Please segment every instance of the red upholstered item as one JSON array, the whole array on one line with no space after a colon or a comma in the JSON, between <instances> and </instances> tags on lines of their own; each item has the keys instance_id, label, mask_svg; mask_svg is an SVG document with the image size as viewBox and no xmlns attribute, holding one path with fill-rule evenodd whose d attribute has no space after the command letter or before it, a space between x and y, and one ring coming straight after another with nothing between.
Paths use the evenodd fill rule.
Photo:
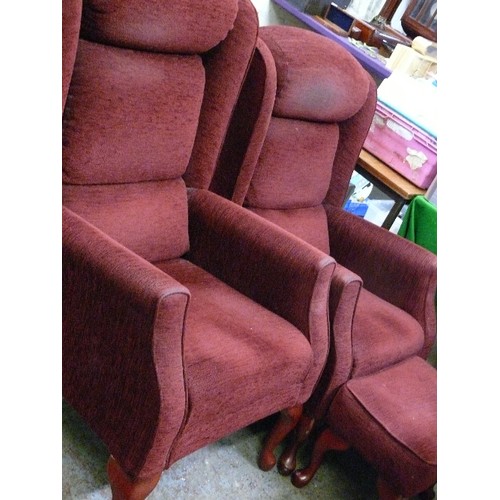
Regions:
<instances>
[{"instance_id":1,"label":"red upholstered item","mask_svg":"<svg viewBox=\"0 0 500 500\"><path fill-rule=\"evenodd\" d=\"M207 152L204 172L210 172L218 160L234 106L256 44L257 16L249 0L110 1L84 0L81 32L63 117L63 395L102 440L110 454L108 472L114 497L144 498L153 489L163 469L194 450L273 413L283 412L283 424L270 433L262 452L269 461L275 446L273 433L289 433L320 376L328 354L328 291L336 261L316 248L232 202L206 190L186 187L185 170L203 161L203 154L193 163L194 151ZM202 27L199 22L200 9L207 14ZM234 83L227 93L222 83Z\"/></svg>"},{"instance_id":2,"label":"red upholstered item","mask_svg":"<svg viewBox=\"0 0 500 500\"><path fill-rule=\"evenodd\" d=\"M235 107L219 159L208 186L210 190L234 201L239 204L243 203L248 188L248 184L253 174L255 165L260 154L262 143L266 135L270 120L276 92L276 71L271 53L263 41L258 38L250 66ZM245 157L246 169L241 168Z\"/></svg>"},{"instance_id":3,"label":"red upholstered item","mask_svg":"<svg viewBox=\"0 0 500 500\"><path fill-rule=\"evenodd\" d=\"M363 106L369 91L370 79L366 72L347 51L339 49L336 44L326 43L322 37L313 32L298 28L273 26L260 29L260 36L275 57L278 90L273 111L274 116L286 118L299 119L329 123L343 121L353 116Z\"/></svg>"},{"instance_id":4,"label":"red upholstered item","mask_svg":"<svg viewBox=\"0 0 500 500\"><path fill-rule=\"evenodd\" d=\"M334 155L338 141L338 124L323 124L273 117L270 123L254 175L248 188L245 204L250 207L269 209L305 208L320 205L325 198L331 176L331 160ZM314 179L314 182L304 182L304 179Z\"/></svg>"},{"instance_id":5,"label":"red upholstered item","mask_svg":"<svg viewBox=\"0 0 500 500\"><path fill-rule=\"evenodd\" d=\"M64 111L65 104L73 70L73 67L76 55L79 37L82 6L82 0L66 0L62 2L62 110Z\"/></svg>"},{"instance_id":6,"label":"red upholstered item","mask_svg":"<svg viewBox=\"0 0 500 500\"><path fill-rule=\"evenodd\" d=\"M259 29L260 41L252 65L251 80L247 79L234 116L247 117L246 128L233 122L228 138L233 148L229 165L218 165L211 188L334 257L337 262L330 289L331 346L324 372L305 408L305 415L299 424L295 438L290 442L280 458L280 473L290 474L295 466L295 453L310 433L315 421L324 421L336 394L345 383L399 364L406 367L405 360L427 357L435 340L436 318L434 303L437 280L435 255L388 231L343 210L343 204L351 177L375 112L376 86L370 76L345 49L328 39L312 32L286 26L267 26ZM432 401L434 387L423 382L423 390ZM407 377L419 379L418 370L408 369ZM433 439L420 427L422 439ZM407 410L411 413L411 401Z\"/></svg>"},{"instance_id":7,"label":"red upholstered item","mask_svg":"<svg viewBox=\"0 0 500 500\"><path fill-rule=\"evenodd\" d=\"M436 259L420 248L387 231L344 211L342 205L351 175L375 111L376 89L373 81L354 58L338 45L316 34L288 26L268 26L260 29L261 44L257 46L252 80L247 80L236 113L241 117L255 106L260 112L249 119L246 141L231 139L234 146L242 149L240 169L235 179L234 171L219 166L212 188L329 254L356 277L352 279L340 273L332 285L331 318L334 331L332 356L339 362L332 364L329 382L323 386L329 395L350 377L373 372L414 355L427 356L435 339L435 312L432 306L436 284ZM357 281L357 293L348 300L350 283ZM318 416L329 406L324 402L315 406L322 409ZM345 357L348 367L341 368ZM269 96L273 91L275 95L274 102ZM234 131L242 129L233 123ZM236 163L236 153L231 158ZM340 306L343 312L336 314Z\"/></svg>"},{"instance_id":8,"label":"red upholstered item","mask_svg":"<svg viewBox=\"0 0 500 500\"><path fill-rule=\"evenodd\" d=\"M243 111L249 109L252 97L261 114L252 121L254 127L245 144L238 144L247 151L241 156L241 165L231 198L331 255L338 261L337 278L332 283L331 317L334 330L331 373L324 374L331 379L323 384L329 396L350 377L370 373L415 355L426 357L434 341L436 325L433 303L436 284L436 258L415 245L341 209L351 176L375 111L376 87L369 75L345 49L317 34L285 26L268 26L260 29L261 46L257 46L257 56L265 67L257 73L266 85L257 80L254 93L249 81L239 105ZM268 93L275 92L274 104L270 105L268 95L260 96L262 87ZM317 418L329 405L323 402L316 407L322 409ZM343 275L343 267L354 276ZM356 293L349 292L356 281Z\"/></svg>"},{"instance_id":9,"label":"red upholstered item","mask_svg":"<svg viewBox=\"0 0 500 500\"><path fill-rule=\"evenodd\" d=\"M244 78L248 70L248 62L254 51L257 39L258 27L257 15L251 2L247 0L239 0L237 17L234 22L234 26L227 36L224 42L202 56L204 63L206 74L205 90L199 120L199 126L188 166L183 178L188 186L200 188L208 188L212 180L217 163L227 161L221 157L230 120L242 87ZM207 15L214 15L206 13L207 6L204 2L201 8L204 20Z\"/></svg>"},{"instance_id":10,"label":"red upholstered item","mask_svg":"<svg viewBox=\"0 0 500 500\"><path fill-rule=\"evenodd\" d=\"M426 490L434 485L437 479L437 373L435 369L419 357L412 357L394 366L380 371L372 375L354 378L342 386L332 403L327 420L332 429L356 448L368 462L374 465L381 476L398 492L408 498Z\"/></svg>"},{"instance_id":11,"label":"red upholstered item","mask_svg":"<svg viewBox=\"0 0 500 500\"><path fill-rule=\"evenodd\" d=\"M183 422L186 396L183 373L182 345L184 316L189 299L189 291L178 282L68 209L63 208L63 301L62 382L64 398L79 412L87 423L99 436L113 455L119 460L121 467L134 477L147 477L164 467L167 453ZM168 353L168 363L164 362Z\"/></svg>"},{"instance_id":12,"label":"red upholstered item","mask_svg":"<svg viewBox=\"0 0 500 500\"><path fill-rule=\"evenodd\" d=\"M191 56L148 53L107 46L81 40L72 80L70 94L72 98L65 111L63 138L65 145L63 152L63 181L69 184L104 184L148 181L178 178L184 173L188 163L197 128L205 81L205 74L201 58L195 55Z\"/></svg>"},{"instance_id":13,"label":"red upholstered item","mask_svg":"<svg viewBox=\"0 0 500 500\"><path fill-rule=\"evenodd\" d=\"M329 228L331 253L341 264L362 277L364 286L368 291L412 316L421 326L423 334L423 346L417 353L423 358L427 357L435 341L436 335L436 320L435 297L437 285L437 257L430 252L401 237L345 211L340 207L326 206Z\"/></svg>"},{"instance_id":14,"label":"red upholstered item","mask_svg":"<svg viewBox=\"0 0 500 500\"><path fill-rule=\"evenodd\" d=\"M113 238L145 259L153 261L179 257L189 249L188 226L188 211L185 185L181 178L169 180L135 183L90 185L84 186L64 185L63 190L64 204L104 231ZM177 235L174 239L168 236L173 234Z\"/></svg>"},{"instance_id":15,"label":"red upholstered item","mask_svg":"<svg viewBox=\"0 0 500 500\"><path fill-rule=\"evenodd\" d=\"M355 377L375 372L385 367L405 359L422 350L424 341L424 333L422 327L415 318L403 310L384 300L365 289L362 289L359 296L353 320L352 331L352 369L351 376Z\"/></svg>"},{"instance_id":16,"label":"red upholstered item","mask_svg":"<svg viewBox=\"0 0 500 500\"><path fill-rule=\"evenodd\" d=\"M203 53L213 48L223 40L232 28L238 11L238 0L196 0L172 2L161 0L136 0L132 1L114 0L93 0L83 2L82 36L86 39L113 46L167 53ZM200 20L200 12L206 13L202 24Z\"/></svg>"},{"instance_id":17,"label":"red upholstered item","mask_svg":"<svg viewBox=\"0 0 500 500\"><path fill-rule=\"evenodd\" d=\"M275 412L277 408L292 406L299 401L303 381L307 376L313 361L312 352L308 341L299 329L289 327L290 323L219 280L199 267L183 259L176 259L155 264L163 271L187 287L190 292L189 311L186 318L184 342L184 365L189 403L187 418L183 431L172 453L172 459L176 460L206 444L240 429L255 419L255 408L259 407L260 419ZM288 374L290 387L283 387L281 375L283 364L291 366ZM230 409L232 415L224 417L224 408Z\"/></svg>"},{"instance_id":18,"label":"red upholstered item","mask_svg":"<svg viewBox=\"0 0 500 500\"><path fill-rule=\"evenodd\" d=\"M262 208L252 208L253 212L287 230L321 250L329 255L329 241L327 232L324 230L327 225L327 219L322 203L316 206L305 208L292 208L285 210L278 210Z\"/></svg>"}]
</instances>

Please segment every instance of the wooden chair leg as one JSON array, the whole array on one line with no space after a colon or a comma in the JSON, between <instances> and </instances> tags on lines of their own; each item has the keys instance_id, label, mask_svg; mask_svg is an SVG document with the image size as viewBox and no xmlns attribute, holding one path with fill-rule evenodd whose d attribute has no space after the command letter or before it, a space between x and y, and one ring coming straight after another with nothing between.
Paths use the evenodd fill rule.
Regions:
<instances>
[{"instance_id":1,"label":"wooden chair leg","mask_svg":"<svg viewBox=\"0 0 500 500\"><path fill-rule=\"evenodd\" d=\"M281 475L286 476L290 475L296 468L296 457L299 449L307 440L310 435L315 423L315 419L307 414L303 414L296 427L291 439L282 453L278 461L278 470Z\"/></svg>"},{"instance_id":2,"label":"wooden chair leg","mask_svg":"<svg viewBox=\"0 0 500 500\"><path fill-rule=\"evenodd\" d=\"M158 483L161 476L161 472L153 477L141 480L132 481L129 477L123 470L113 456L110 456L107 464L107 471L112 493L112 500L144 500L151 493Z\"/></svg>"},{"instance_id":3,"label":"wooden chair leg","mask_svg":"<svg viewBox=\"0 0 500 500\"><path fill-rule=\"evenodd\" d=\"M314 444L310 463L306 468L293 471L291 480L293 485L299 488L306 486L312 479L322 463L325 453L330 450L343 451L347 450L350 446L348 443L331 432L330 428L326 427L319 435Z\"/></svg>"},{"instance_id":4,"label":"wooden chair leg","mask_svg":"<svg viewBox=\"0 0 500 500\"><path fill-rule=\"evenodd\" d=\"M272 469L276 463L276 459L274 455L274 450L296 426L302 414L302 405L298 405L281 411L278 419L274 426L267 436L259 456L258 465L261 470L267 471Z\"/></svg>"}]
</instances>

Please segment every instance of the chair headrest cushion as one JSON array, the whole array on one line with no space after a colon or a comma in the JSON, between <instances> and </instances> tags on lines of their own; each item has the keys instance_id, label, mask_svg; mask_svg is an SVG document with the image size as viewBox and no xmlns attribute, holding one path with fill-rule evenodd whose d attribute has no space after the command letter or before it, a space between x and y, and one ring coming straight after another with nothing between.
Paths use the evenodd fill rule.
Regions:
<instances>
[{"instance_id":1,"label":"chair headrest cushion","mask_svg":"<svg viewBox=\"0 0 500 500\"><path fill-rule=\"evenodd\" d=\"M369 89L369 75L354 57L341 46L326 37L301 28L279 25L262 27L259 35L268 46L274 58L277 72L277 93L273 112L274 116L323 122L337 122L349 118L359 111L366 100Z\"/></svg>"},{"instance_id":2,"label":"chair headrest cushion","mask_svg":"<svg viewBox=\"0 0 500 500\"><path fill-rule=\"evenodd\" d=\"M88 40L125 48L174 53L203 53L220 43L232 28L238 11L238 0L83 0L82 37Z\"/></svg>"}]
</instances>

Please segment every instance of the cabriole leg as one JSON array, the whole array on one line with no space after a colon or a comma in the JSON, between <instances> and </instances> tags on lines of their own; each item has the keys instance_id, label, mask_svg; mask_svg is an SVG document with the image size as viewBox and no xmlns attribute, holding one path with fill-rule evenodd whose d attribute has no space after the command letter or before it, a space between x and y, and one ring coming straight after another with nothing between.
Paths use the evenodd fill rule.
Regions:
<instances>
[{"instance_id":1,"label":"cabriole leg","mask_svg":"<svg viewBox=\"0 0 500 500\"><path fill-rule=\"evenodd\" d=\"M153 490L156 486L161 476L161 472L158 474L150 478L134 481L130 479L128 475L124 472L113 456L110 456L108 460L107 467L108 476L111 487L113 500L144 500Z\"/></svg>"},{"instance_id":2,"label":"cabriole leg","mask_svg":"<svg viewBox=\"0 0 500 500\"><path fill-rule=\"evenodd\" d=\"M325 453L330 450L343 451L347 450L350 447L348 443L332 433L332 432L327 426L320 434L314 444L310 463L306 468L295 471L292 475L292 484L299 488L306 486L312 479L322 463Z\"/></svg>"},{"instance_id":3,"label":"cabriole leg","mask_svg":"<svg viewBox=\"0 0 500 500\"><path fill-rule=\"evenodd\" d=\"M281 411L278 420L272 429L266 437L263 447L259 456L258 463L260 469L266 471L271 470L276 463L276 459L274 455L274 450L296 426L302 414L302 405L298 405Z\"/></svg>"},{"instance_id":4,"label":"cabriole leg","mask_svg":"<svg viewBox=\"0 0 500 500\"><path fill-rule=\"evenodd\" d=\"M299 449L306 441L310 435L314 426L315 420L307 414L303 414L292 436L292 438L281 455L278 462L278 470L281 475L288 476L296 469L296 457Z\"/></svg>"}]
</instances>

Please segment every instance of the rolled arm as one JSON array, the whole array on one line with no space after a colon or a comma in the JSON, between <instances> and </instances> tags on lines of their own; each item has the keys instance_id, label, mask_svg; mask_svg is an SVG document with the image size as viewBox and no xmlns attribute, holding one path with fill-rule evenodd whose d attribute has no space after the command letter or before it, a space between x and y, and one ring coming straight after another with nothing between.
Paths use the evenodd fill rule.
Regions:
<instances>
[{"instance_id":1,"label":"rolled arm","mask_svg":"<svg viewBox=\"0 0 500 500\"><path fill-rule=\"evenodd\" d=\"M335 264L333 258L246 209L207 191L189 189L189 220L190 246L189 259L239 291L290 322L303 332L309 340L315 357L314 366L311 371L311 380L318 377L326 359L329 340L328 300L330 283Z\"/></svg>"},{"instance_id":2,"label":"rolled arm","mask_svg":"<svg viewBox=\"0 0 500 500\"><path fill-rule=\"evenodd\" d=\"M189 296L188 290L176 281L102 232L68 209L63 208L63 396L77 410L104 442L111 453L131 477L148 477L163 469L171 445L183 423L186 397L184 385L182 354L182 341L185 313Z\"/></svg>"},{"instance_id":3,"label":"rolled arm","mask_svg":"<svg viewBox=\"0 0 500 500\"><path fill-rule=\"evenodd\" d=\"M307 413L316 420L320 420L324 417L337 390L349 378L353 364L352 355L352 326L357 303L360 291L363 285L361 278L337 262L331 283L330 296L330 316L331 320L330 339L330 349L324 371L319 383L307 405Z\"/></svg>"}]
</instances>

